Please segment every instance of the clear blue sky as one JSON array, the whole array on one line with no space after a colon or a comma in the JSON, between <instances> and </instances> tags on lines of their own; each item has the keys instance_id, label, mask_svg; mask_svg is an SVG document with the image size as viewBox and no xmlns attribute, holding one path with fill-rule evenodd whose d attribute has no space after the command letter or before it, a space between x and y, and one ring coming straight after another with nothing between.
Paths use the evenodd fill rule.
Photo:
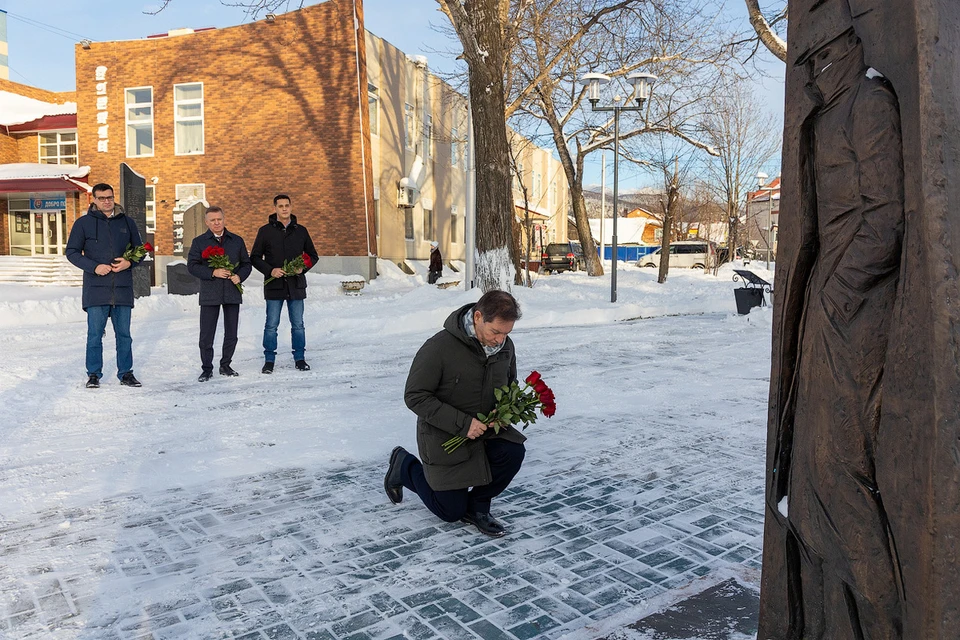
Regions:
<instances>
[{"instance_id":1,"label":"clear blue sky","mask_svg":"<svg viewBox=\"0 0 960 640\"><path fill-rule=\"evenodd\" d=\"M226 27L250 21L242 9L225 6L218 0L174 0L156 16L143 13L159 6L159 0L0 0L0 8L8 12L10 80L55 91L75 90L74 44L85 38L95 41L136 39L182 27ZM436 26L446 24L446 18L438 11L436 0L364 0L366 28L411 55L426 55L433 70L450 71L455 66L448 52L457 47L449 35L439 32ZM758 93L771 112L781 116L783 103L782 64L763 53L764 67L777 78L758 81ZM627 163L621 163L621 190L643 185L648 179ZM727 0L731 17L743 20L744 28L748 26L742 0ZM599 154L588 160L586 183L599 183ZM765 170L773 176L780 170L778 161ZM300 2L295 0L289 6L294 9ZM307 0L306 4L316 4L316 0Z\"/></svg>"}]
</instances>

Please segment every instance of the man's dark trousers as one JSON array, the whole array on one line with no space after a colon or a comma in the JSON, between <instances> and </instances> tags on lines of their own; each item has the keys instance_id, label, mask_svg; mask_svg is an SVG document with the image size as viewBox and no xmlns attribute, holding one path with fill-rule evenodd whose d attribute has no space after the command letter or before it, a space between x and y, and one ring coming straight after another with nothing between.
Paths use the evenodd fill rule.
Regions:
<instances>
[{"instance_id":1,"label":"man's dark trousers","mask_svg":"<svg viewBox=\"0 0 960 640\"><path fill-rule=\"evenodd\" d=\"M467 489L435 491L428 484L420 462L414 455L408 455L401 466L401 477L403 486L419 495L426 507L441 519L448 522L458 522L467 512L476 513L489 513L491 500L507 488L521 467L525 454L525 445L498 438L493 438L485 441L486 454L489 461L493 479L491 483Z\"/></svg>"},{"instance_id":2,"label":"man's dark trousers","mask_svg":"<svg viewBox=\"0 0 960 640\"><path fill-rule=\"evenodd\" d=\"M214 342L221 306L223 310L224 320L224 336L220 366L230 366L238 340L238 324L240 304L225 304L224 305L201 305L200 322L200 334L199 345L203 372L213 372Z\"/></svg>"}]
</instances>

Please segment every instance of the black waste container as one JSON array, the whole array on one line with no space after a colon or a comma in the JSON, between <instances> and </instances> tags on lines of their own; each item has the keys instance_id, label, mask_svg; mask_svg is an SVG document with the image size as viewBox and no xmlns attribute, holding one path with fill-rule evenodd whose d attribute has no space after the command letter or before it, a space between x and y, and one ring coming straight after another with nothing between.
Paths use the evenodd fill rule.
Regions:
<instances>
[{"instance_id":1,"label":"black waste container","mask_svg":"<svg viewBox=\"0 0 960 640\"><path fill-rule=\"evenodd\" d=\"M198 279L189 273L186 262L175 262L167 265L166 269L167 283L167 290L169 294L184 295L189 295L198 294L200 283Z\"/></svg>"},{"instance_id":2,"label":"black waste container","mask_svg":"<svg viewBox=\"0 0 960 640\"><path fill-rule=\"evenodd\" d=\"M761 306L763 303L763 290L759 288L736 288L734 290L737 309L738 314L743 315L749 314L752 308Z\"/></svg>"}]
</instances>

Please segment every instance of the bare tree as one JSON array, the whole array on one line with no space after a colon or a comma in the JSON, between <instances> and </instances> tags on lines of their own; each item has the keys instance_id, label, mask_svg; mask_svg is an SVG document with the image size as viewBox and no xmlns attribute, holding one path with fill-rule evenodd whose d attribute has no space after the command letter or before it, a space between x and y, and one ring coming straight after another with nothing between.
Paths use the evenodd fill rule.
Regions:
<instances>
[{"instance_id":1,"label":"bare tree","mask_svg":"<svg viewBox=\"0 0 960 640\"><path fill-rule=\"evenodd\" d=\"M776 30L777 26L785 26L788 14L787 1L783 0L777 3L777 7L766 15L761 8L758 0L745 0L750 22L760 41L772 54L782 61L786 63L787 43ZM767 15L773 16L768 20Z\"/></svg>"},{"instance_id":2,"label":"bare tree","mask_svg":"<svg viewBox=\"0 0 960 640\"><path fill-rule=\"evenodd\" d=\"M706 178L720 200L726 203L728 226L728 260L734 260L740 229L740 212L747 194L755 184L757 172L779 151L781 137L772 115L759 109L754 98L744 83L731 83L711 97L711 111L705 115L703 126L705 133L718 153L714 156L708 156Z\"/></svg>"},{"instance_id":3,"label":"bare tree","mask_svg":"<svg viewBox=\"0 0 960 640\"><path fill-rule=\"evenodd\" d=\"M594 245L583 196L583 170L586 157L596 149L613 147L613 120L585 107L585 91L577 82L586 72L602 70L618 82L639 69L659 75L657 87L639 118L626 113L621 116L621 142L644 134L665 133L708 151L710 147L697 139L699 106L719 78L735 66L735 48L728 45L731 38L717 18L717 6L710 0L647 0L598 2L594 0L529 0L518 2L515 13L516 37L507 71L508 103L505 115L524 120L517 128L526 132L545 127L566 174L578 234L584 248ZM585 253L588 275L603 275L601 259L591 251ZM621 98L630 94L621 86Z\"/></svg>"}]
</instances>

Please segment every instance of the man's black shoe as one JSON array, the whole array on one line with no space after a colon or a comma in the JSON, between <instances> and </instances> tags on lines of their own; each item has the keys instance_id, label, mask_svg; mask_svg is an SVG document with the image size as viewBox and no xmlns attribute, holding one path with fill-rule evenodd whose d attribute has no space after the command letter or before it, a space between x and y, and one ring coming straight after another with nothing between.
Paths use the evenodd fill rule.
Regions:
<instances>
[{"instance_id":1,"label":"man's black shoe","mask_svg":"<svg viewBox=\"0 0 960 640\"><path fill-rule=\"evenodd\" d=\"M467 512L460 521L476 526L479 531L484 534L493 537L503 537L507 532L503 526L488 513L473 513Z\"/></svg>"},{"instance_id":2,"label":"man's black shoe","mask_svg":"<svg viewBox=\"0 0 960 640\"><path fill-rule=\"evenodd\" d=\"M265 362L260 373L265 374L272 374L274 369L274 362Z\"/></svg>"},{"instance_id":3,"label":"man's black shoe","mask_svg":"<svg viewBox=\"0 0 960 640\"><path fill-rule=\"evenodd\" d=\"M208 381L212 379L212 371L203 371L199 377L198 378L198 382L204 382Z\"/></svg>"},{"instance_id":4,"label":"man's black shoe","mask_svg":"<svg viewBox=\"0 0 960 640\"><path fill-rule=\"evenodd\" d=\"M142 387L141 383L137 380L132 372L127 372L122 376L120 381L122 386L135 387Z\"/></svg>"},{"instance_id":5,"label":"man's black shoe","mask_svg":"<svg viewBox=\"0 0 960 640\"><path fill-rule=\"evenodd\" d=\"M311 368L309 364L304 360L297 360L295 363L296 369L303 371L309 371Z\"/></svg>"},{"instance_id":6,"label":"man's black shoe","mask_svg":"<svg viewBox=\"0 0 960 640\"><path fill-rule=\"evenodd\" d=\"M403 501L403 486L401 480L401 472L402 464L408 454L403 447L398 446L393 449L390 457L388 469L384 478L384 488L387 495L393 504L397 504Z\"/></svg>"},{"instance_id":7,"label":"man's black shoe","mask_svg":"<svg viewBox=\"0 0 960 640\"><path fill-rule=\"evenodd\" d=\"M239 373L234 370L228 365L221 365L219 368L219 375L225 376L236 377L240 375Z\"/></svg>"},{"instance_id":8,"label":"man's black shoe","mask_svg":"<svg viewBox=\"0 0 960 640\"><path fill-rule=\"evenodd\" d=\"M85 383L86 388L91 388L95 389L100 387L99 378L95 375L90 375L87 382Z\"/></svg>"}]
</instances>

